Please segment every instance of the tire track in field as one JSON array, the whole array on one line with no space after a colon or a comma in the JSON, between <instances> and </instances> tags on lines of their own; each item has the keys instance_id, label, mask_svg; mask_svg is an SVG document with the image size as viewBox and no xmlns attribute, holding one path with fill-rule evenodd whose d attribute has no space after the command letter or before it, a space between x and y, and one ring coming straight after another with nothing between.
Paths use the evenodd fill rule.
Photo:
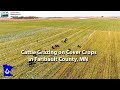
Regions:
<instances>
[{"instance_id":1,"label":"tire track in field","mask_svg":"<svg viewBox=\"0 0 120 90\"><path fill-rule=\"evenodd\" d=\"M79 74L78 74L78 71L81 69L81 70L85 67L85 68L88 62L80 62L80 63L76 63L77 65L74 66L80 66L81 68L78 68L78 70L73 72L76 73L73 75L74 76L74 78L78 78L78 76ZM89 36L86 36L86 37L85 36L81 44L83 46L91 40L91 37L96 32L94 31ZM73 77L70 77L70 78L73 78ZM88 38L86 39L86 37ZM82 50L83 47L81 49ZM77 57L78 58L78 57ZM81 66L82 66L82 67ZM82 68L82 69L81 69Z\"/></svg>"},{"instance_id":2,"label":"tire track in field","mask_svg":"<svg viewBox=\"0 0 120 90\"><path fill-rule=\"evenodd\" d=\"M86 62L82 62L82 64L81 63L77 63L77 65L76 66L80 66L81 68L78 67L78 68L76 67L77 68L77 71L75 71L73 70L73 71L75 74L73 74L71 77L68 78L78 78L79 72L78 71L80 71L80 69L82 70L87 65L88 62L87 63ZM91 33L91 35L89 35L89 39L95 33L95 31L93 33ZM82 66L82 67L81 66ZM82 69L81 68L82 68Z\"/></svg>"},{"instance_id":3,"label":"tire track in field","mask_svg":"<svg viewBox=\"0 0 120 90\"><path fill-rule=\"evenodd\" d=\"M93 70L90 76L91 79L102 79L104 75L102 74L104 74L104 70L107 63L106 58L107 55L106 52L109 46L107 40L108 42L109 38L104 38L104 40L105 42L102 41L102 46L100 45L99 49L100 49L99 53L99 57L98 55L96 59L97 62L93 69ZM108 34L106 37L110 34L109 32L105 32L103 33ZM101 51L101 49L103 50L105 51ZM104 43L105 43L105 44L104 45ZM104 48L101 48L102 47ZM100 55L100 53L101 53L101 54Z\"/></svg>"},{"instance_id":4,"label":"tire track in field","mask_svg":"<svg viewBox=\"0 0 120 90\"><path fill-rule=\"evenodd\" d=\"M116 40L115 36L115 32L114 30L112 34L110 34L112 38L111 37L110 46L110 59L111 57L110 61L111 59L110 69L111 67L110 71L111 69L110 73L110 77L111 79L115 79L118 78L118 72L117 63L116 50L116 44L115 40L116 42L115 38Z\"/></svg>"},{"instance_id":5,"label":"tire track in field","mask_svg":"<svg viewBox=\"0 0 120 90\"><path fill-rule=\"evenodd\" d=\"M96 73L96 75L94 75L95 77L101 79L106 78L110 78L110 76L114 74L111 73L111 68L112 70L114 69L112 68L111 67L112 63L111 61L113 58L111 56L111 50L110 52L111 48L111 45L114 44L110 42L112 42L111 37L111 31L109 31L108 34L108 39L110 43L108 44L106 41L107 47L106 45L106 49L103 49L106 51L103 52L103 56L101 56L102 58L101 57L99 64L98 62L98 67L97 64L95 68L96 70L94 71L98 71ZM113 38L113 37L112 36L112 38ZM115 75L115 77L116 77L116 76Z\"/></svg>"},{"instance_id":6,"label":"tire track in field","mask_svg":"<svg viewBox=\"0 0 120 90\"><path fill-rule=\"evenodd\" d=\"M105 53L105 56L103 56L106 61L105 65L104 63L104 68L102 73L104 73L101 75L104 75L100 78L102 78L106 79L104 78L109 79L118 78L118 74L117 65L116 66L117 63L115 57L116 57L115 53L116 49L113 53L113 49L115 49L114 44L115 46L115 42L113 41L114 39L113 40L114 36L114 34L112 38L112 36L111 32L112 34L112 31L109 31L108 34L109 39L109 43L104 53Z\"/></svg>"},{"instance_id":7,"label":"tire track in field","mask_svg":"<svg viewBox=\"0 0 120 90\"><path fill-rule=\"evenodd\" d=\"M117 70L118 78L116 79L120 79L120 57L119 59L120 55L120 47L119 49L120 43L120 36L119 38L120 34L120 31L119 33L120 27L118 27L119 26L119 22L116 21L114 24L115 24L114 26L113 24L114 28L114 30L115 34L114 32L115 40L115 49L114 53L115 51L115 56L116 56L115 60L117 60L116 63L116 67L114 67L118 69ZM116 26L115 25L117 25L117 29L116 27L115 29Z\"/></svg>"},{"instance_id":8,"label":"tire track in field","mask_svg":"<svg viewBox=\"0 0 120 90\"><path fill-rule=\"evenodd\" d=\"M120 44L120 32L116 32L115 35L116 45L115 43L116 47L115 45L116 49L116 58L117 62L118 74L118 79L120 79L120 46L119 48Z\"/></svg>"},{"instance_id":9,"label":"tire track in field","mask_svg":"<svg viewBox=\"0 0 120 90\"><path fill-rule=\"evenodd\" d=\"M86 63L84 63L84 67L82 67L82 69L76 73L76 76L75 76L76 78L90 78L93 71L94 71L94 66L95 66L95 64L97 64L98 62L92 59L92 56L91 56L91 60L89 60L89 62ZM84 48L86 47L86 48L88 48L87 46L92 43L89 42L89 44L87 43L87 45ZM98 57L94 57L94 59ZM96 39L96 38L95 38ZM100 46L99 46L100 47ZM90 47L89 47L90 48ZM79 69L78 70L79 70Z\"/></svg>"}]
</instances>

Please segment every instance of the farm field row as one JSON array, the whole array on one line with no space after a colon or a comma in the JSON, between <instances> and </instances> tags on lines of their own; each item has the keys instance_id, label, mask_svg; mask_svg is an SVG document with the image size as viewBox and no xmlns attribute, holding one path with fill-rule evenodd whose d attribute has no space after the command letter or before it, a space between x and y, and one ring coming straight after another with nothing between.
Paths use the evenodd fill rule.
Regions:
<instances>
[{"instance_id":1,"label":"farm field row","mask_svg":"<svg viewBox=\"0 0 120 90\"><path fill-rule=\"evenodd\" d=\"M3 70L2 65L5 64L9 64L15 67L12 69L13 76L6 78L16 79L20 78L27 79L32 79L30 78L39 79L107 79L120 78L120 25L120 21L116 19L94 19L76 20L72 19L74 20L45 20L23 21L6 21L0 22L0 74L0 78L5 78L3 75ZM88 50L97 51L97 55L93 56L87 55L85 55L89 57L89 61L87 62L38 62L33 66L29 66L28 63L28 58L33 57L32 55L22 55L21 52L23 50L40 50L38 49L46 50L65 51L69 49L73 50L71 51L75 51ZM83 55L63 55L61 56L65 58L72 57L78 58L81 56L85 56ZM50 57L54 57L54 55L42 55L42 57ZM56 44L60 46L54 49L53 50L52 46L57 45ZM66 43L62 42L66 37L67 39ZM78 46L79 44L81 47L80 49ZM55 56L59 58L60 55ZM41 57L39 54L38 57Z\"/></svg>"}]
</instances>

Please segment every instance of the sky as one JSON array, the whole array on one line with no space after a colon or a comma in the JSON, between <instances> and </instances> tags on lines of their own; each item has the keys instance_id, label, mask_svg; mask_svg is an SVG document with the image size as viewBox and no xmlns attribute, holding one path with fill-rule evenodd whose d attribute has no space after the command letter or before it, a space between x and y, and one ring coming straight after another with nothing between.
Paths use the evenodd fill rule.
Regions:
<instances>
[{"instance_id":1,"label":"sky","mask_svg":"<svg viewBox=\"0 0 120 90\"><path fill-rule=\"evenodd\" d=\"M21 16L29 16L44 17L76 17L81 16L85 17L86 16L120 16L120 11L16 11L21 13ZM11 12L13 11L8 11Z\"/></svg>"}]
</instances>

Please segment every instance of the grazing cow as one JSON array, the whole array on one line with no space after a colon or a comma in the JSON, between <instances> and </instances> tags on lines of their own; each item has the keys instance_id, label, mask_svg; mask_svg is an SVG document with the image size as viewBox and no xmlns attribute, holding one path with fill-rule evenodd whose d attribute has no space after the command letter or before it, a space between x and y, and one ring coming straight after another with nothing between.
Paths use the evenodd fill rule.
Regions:
<instances>
[{"instance_id":1,"label":"grazing cow","mask_svg":"<svg viewBox=\"0 0 120 90\"><path fill-rule=\"evenodd\" d=\"M57 47L57 45L54 46Z\"/></svg>"},{"instance_id":2,"label":"grazing cow","mask_svg":"<svg viewBox=\"0 0 120 90\"><path fill-rule=\"evenodd\" d=\"M35 62L33 61L29 61L28 64L29 62L29 66L31 66L35 64Z\"/></svg>"},{"instance_id":3,"label":"grazing cow","mask_svg":"<svg viewBox=\"0 0 120 90\"><path fill-rule=\"evenodd\" d=\"M52 49L56 49L53 47L52 45Z\"/></svg>"},{"instance_id":4,"label":"grazing cow","mask_svg":"<svg viewBox=\"0 0 120 90\"><path fill-rule=\"evenodd\" d=\"M81 48L81 46L79 44L77 47Z\"/></svg>"},{"instance_id":5,"label":"grazing cow","mask_svg":"<svg viewBox=\"0 0 120 90\"><path fill-rule=\"evenodd\" d=\"M68 39L66 37L64 41L66 44L66 42Z\"/></svg>"},{"instance_id":6,"label":"grazing cow","mask_svg":"<svg viewBox=\"0 0 120 90\"><path fill-rule=\"evenodd\" d=\"M70 51L71 51L71 49L67 49Z\"/></svg>"},{"instance_id":7,"label":"grazing cow","mask_svg":"<svg viewBox=\"0 0 120 90\"><path fill-rule=\"evenodd\" d=\"M63 42L66 43L66 41Z\"/></svg>"},{"instance_id":8,"label":"grazing cow","mask_svg":"<svg viewBox=\"0 0 120 90\"><path fill-rule=\"evenodd\" d=\"M55 47L59 47L59 45L55 45Z\"/></svg>"},{"instance_id":9,"label":"grazing cow","mask_svg":"<svg viewBox=\"0 0 120 90\"><path fill-rule=\"evenodd\" d=\"M65 38L66 41L69 39Z\"/></svg>"},{"instance_id":10,"label":"grazing cow","mask_svg":"<svg viewBox=\"0 0 120 90\"><path fill-rule=\"evenodd\" d=\"M69 39L66 38L62 41L61 42L67 43L65 42Z\"/></svg>"}]
</instances>

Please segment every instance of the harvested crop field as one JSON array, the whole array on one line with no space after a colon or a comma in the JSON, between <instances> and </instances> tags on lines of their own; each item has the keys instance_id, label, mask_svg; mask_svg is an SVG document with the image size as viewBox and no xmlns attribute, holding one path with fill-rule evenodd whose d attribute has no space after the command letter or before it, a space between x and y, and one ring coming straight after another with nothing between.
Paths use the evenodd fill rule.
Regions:
<instances>
[{"instance_id":1,"label":"harvested crop field","mask_svg":"<svg viewBox=\"0 0 120 90\"><path fill-rule=\"evenodd\" d=\"M0 21L0 79L5 78L3 75L3 70L2 65L4 64L8 64L14 66L13 71L12 69L13 76L6 78L17 79L70 79L119 79L120 77L120 24L120 20L116 19L99 19L96 18L92 19L62 19L38 20L25 20L21 21L13 20L6 20ZM60 51L70 49L74 51L85 50L92 50L97 51L97 55L93 56L87 55L89 57L89 61L87 62L37 62L33 66L29 66L28 63L28 58L33 57L32 55L22 55L21 52L23 50L39 50L37 49L47 50ZM52 46L56 45L56 44L60 46L54 49L50 47L52 47ZM66 37L68 39L66 43L62 42ZM79 58L81 56L77 55L73 55L73 57ZM63 55L62 57L71 57L72 55L71 56L67 55ZM52 55L48 55L45 57L55 57ZM77 45L81 45L80 49ZM37 56L40 57L40 55ZM60 55L56 56L57 57Z\"/></svg>"}]
</instances>

